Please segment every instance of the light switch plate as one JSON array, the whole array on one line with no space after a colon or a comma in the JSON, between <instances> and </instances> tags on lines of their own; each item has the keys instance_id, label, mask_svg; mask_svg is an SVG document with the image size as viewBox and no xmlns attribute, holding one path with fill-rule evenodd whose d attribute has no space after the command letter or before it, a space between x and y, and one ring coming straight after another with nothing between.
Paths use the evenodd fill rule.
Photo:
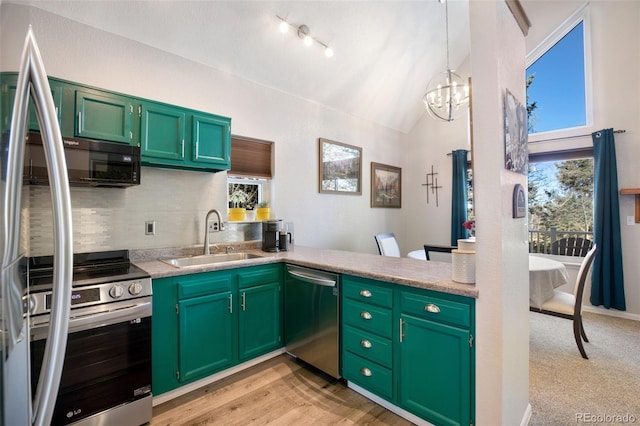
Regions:
<instances>
[{"instance_id":1,"label":"light switch plate","mask_svg":"<svg viewBox=\"0 0 640 426\"><path fill-rule=\"evenodd\" d=\"M635 225L635 217L633 216L627 216L627 225Z\"/></svg>"},{"instance_id":2,"label":"light switch plate","mask_svg":"<svg viewBox=\"0 0 640 426\"><path fill-rule=\"evenodd\" d=\"M155 235L155 221L146 221L145 224L145 235Z\"/></svg>"}]
</instances>

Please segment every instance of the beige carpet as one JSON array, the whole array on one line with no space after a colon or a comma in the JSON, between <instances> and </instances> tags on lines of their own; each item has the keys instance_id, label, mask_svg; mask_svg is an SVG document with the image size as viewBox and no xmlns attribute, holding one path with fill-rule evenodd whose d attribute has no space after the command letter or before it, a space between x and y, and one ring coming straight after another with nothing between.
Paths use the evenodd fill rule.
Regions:
<instances>
[{"instance_id":1,"label":"beige carpet","mask_svg":"<svg viewBox=\"0 0 640 426\"><path fill-rule=\"evenodd\" d=\"M591 343L584 343L589 360L582 359L574 341L572 323L568 320L530 312L530 400L532 407L531 425L538 425L613 424L633 423L640 424L640 322L588 313L584 313L584 328Z\"/></svg>"}]
</instances>

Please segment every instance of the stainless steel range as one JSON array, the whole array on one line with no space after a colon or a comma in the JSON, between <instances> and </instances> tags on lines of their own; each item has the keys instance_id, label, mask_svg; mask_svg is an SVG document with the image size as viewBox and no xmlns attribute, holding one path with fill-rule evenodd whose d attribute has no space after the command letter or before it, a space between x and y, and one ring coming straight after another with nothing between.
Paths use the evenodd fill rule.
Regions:
<instances>
[{"instance_id":1,"label":"stainless steel range","mask_svg":"<svg viewBox=\"0 0 640 426\"><path fill-rule=\"evenodd\" d=\"M127 250L75 254L68 340L61 381L52 421L53 425L99 425L112 424L136 426L150 421L152 416L151 375L151 319L152 291L150 275L130 263ZM29 293L24 301L30 314L31 364L32 389L35 389L44 354L46 338L49 326L49 312L51 308L53 257L30 257L28 269Z\"/></svg>"}]
</instances>

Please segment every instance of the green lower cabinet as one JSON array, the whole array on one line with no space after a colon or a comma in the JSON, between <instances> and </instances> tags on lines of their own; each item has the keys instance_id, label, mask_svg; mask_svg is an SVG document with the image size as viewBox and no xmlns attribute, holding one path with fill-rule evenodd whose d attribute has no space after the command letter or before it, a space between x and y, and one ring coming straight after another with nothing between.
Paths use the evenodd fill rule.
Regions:
<instances>
[{"instance_id":1,"label":"green lower cabinet","mask_svg":"<svg viewBox=\"0 0 640 426\"><path fill-rule=\"evenodd\" d=\"M402 340L399 346L398 392L399 405L411 412L438 425L470 425L471 380L470 373L471 352L469 331L406 315L401 315L402 327Z\"/></svg>"},{"instance_id":2,"label":"green lower cabinet","mask_svg":"<svg viewBox=\"0 0 640 426\"><path fill-rule=\"evenodd\" d=\"M281 347L282 319L281 277L282 265L273 264L162 278L153 280L152 375L152 390L154 395L160 395L224 370Z\"/></svg>"},{"instance_id":3,"label":"green lower cabinet","mask_svg":"<svg viewBox=\"0 0 640 426\"><path fill-rule=\"evenodd\" d=\"M179 333L178 337L179 381L187 382L210 375L215 372L231 366L233 362L233 328L232 315L233 297L231 292L215 294L187 299L179 302Z\"/></svg>"},{"instance_id":4,"label":"green lower cabinet","mask_svg":"<svg viewBox=\"0 0 640 426\"><path fill-rule=\"evenodd\" d=\"M342 282L342 374L345 379L379 396L397 406L436 425L468 425L474 423L475 411L475 371L473 337L475 326L475 301L470 298L391 284L379 281L344 275Z\"/></svg>"},{"instance_id":5,"label":"green lower cabinet","mask_svg":"<svg viewBox=\"0 0 640 426\"><path fill-rule=\"evenodd\" d=\"M240 289L239 332L239 358L242 362L275 349L281 346L280 282L276 282Z\"/></svg>"}]
</instances>

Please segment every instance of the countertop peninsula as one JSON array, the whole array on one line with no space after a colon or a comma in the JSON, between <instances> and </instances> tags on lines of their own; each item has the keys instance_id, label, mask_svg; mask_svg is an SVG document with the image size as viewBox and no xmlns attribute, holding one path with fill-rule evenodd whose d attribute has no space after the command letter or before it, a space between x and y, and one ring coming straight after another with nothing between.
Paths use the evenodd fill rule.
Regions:
<instances>
[{"instance_id":1,"label":"countertop peninsula","mask_svg":"<svg viewBox=\"0 0 640 426\"><path fill-rule=\"evenodd\" d=\"M342 273L414 287L469 297L477 298L479 293L475 285L455 282L451 280L451 263L427 261L417 259L388 257L364 253L297 246L286 252L271 253L262 251L254 244L233 246L239 251L255 254L261 256L256 258L185 268L177 268L161 261L163 259L196 255L201 253L202 247L179 250L167 249L131 250L131 259L134 264L148 272L152 278L160 278L249 266L276 263L286 263L319 269L337 273Z\"/></svg>"}]
</instances>

